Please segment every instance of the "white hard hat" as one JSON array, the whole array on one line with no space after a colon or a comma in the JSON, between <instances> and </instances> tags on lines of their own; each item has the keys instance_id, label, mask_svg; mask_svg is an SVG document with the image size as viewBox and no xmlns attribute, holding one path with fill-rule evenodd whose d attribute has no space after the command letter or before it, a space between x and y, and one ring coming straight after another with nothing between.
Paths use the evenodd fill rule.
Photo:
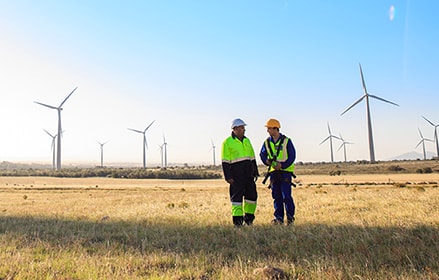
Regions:
<instances>
[{"instance_id":1,"label":"white hard hat","mask_svg":"<svg viewBox=\"0 0 439 280\"><path fill-rule=\"evenodd\" d=\"M236 120L235 118L232 122L231 127L232 129L239 126L245 126L247 125L242 119L238 118Z\"/></svg>"}]
</instances>

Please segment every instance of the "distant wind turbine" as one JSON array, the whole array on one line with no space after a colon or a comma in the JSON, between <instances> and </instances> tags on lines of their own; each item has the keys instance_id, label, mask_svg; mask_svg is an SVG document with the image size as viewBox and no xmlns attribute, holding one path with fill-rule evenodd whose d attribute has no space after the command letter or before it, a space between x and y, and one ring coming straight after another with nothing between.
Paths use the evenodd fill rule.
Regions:
<instances>
[{"instance_id":1,"label":"distant wind turbine","mask_svg":"<svg viewBox=\"0 0 439 280\"><path fill-rule=\"evenodd\" d=\"M342 143L339 148L338 151L342 148L343 148L344 152L344 161L347 162L346 149L346 144L353 144L353 143L345 141L340 133L340 138L339 138L342 142Z\"/></svg>"},{"instance_id":2,"label":"distant wind turbine","mask_svg":"<svg viewBox=\"0 0 439 280\"><path fill-rule=\"evenodd\" d=\"M214 140L211 140L212 146L211 151L212 149L213 157L213 166L216 166L216 160L215 153L216 147L213 141Z\"/></svg>"},{"instance_id":3,"label":"distant wind turbine","mask_svg":"<svg viewBox=\"0 0 439 280\"><path fill-rule=\"evenodd\" d=\"M63 110L62 106L67 100L75 91L77 88L76 86L71 93L64 99L58 107L53 106L34 101L34 103L53 109L57 110L58 114L58 119L57 148L56 170L61 170L61 138L62 134L61 115L61 111Z\"/></svg>"},{"instance_id":4,"label":"distant wind turbine","mask_svg":"<svg viewBox=\"0 0 439 280\"><path fill-rule=\"evenodd\" d=\"M164 145L162 144L163 145L158 145L160 150L161 161L161 165L162 169L164 167L163 156L163 149Z\"/></svg>"},{"instance_id":5,"label":"distant wind turbine","mask_svg":"<svg viewBox=\"0 0 439 280\"><path fill-rule=\"evenodd\" d=\"M433 142L433 140L424 138L419 128L418 129L419 133L421 137L421 138L420 142L416 145L416 148L420 145L422 144L423 152L423 157L425 161L426 159L426 154L425 145L425 141L428 141Z\"/></svg>"},{"instance_id":6,"label":"distant wind turbine","mask_svg":"<svg viewBox=\"0 0 439 280\"><path fill-rule=\"evenodd\" d=\"M437 155L438 159L439 157L439 148L438 137L437 128L439 125L439 124L435 124L433 123L429 120L423 116L422 116L426 121L434 127L434 139L436 147Z\"/></svg>"},{"instance_id":7,"label":"distant wind turbine","mask_svg":"<svg viewBox=\"0 0 439 280\"><path fill-rule=\"evenodd\" d=\"M166 168L167 168L167 143L165 139L165 135L163 133L163 143L162 145L163 149L162 147L163 159L163 165L164 163L163 167Z\"/></svg>"},{"instance_id":8,"label":"distant wind turbine","mask_svg":"<svg viewBox=\"0 0 439 280\"><path fill-rule=\"evenodd\" d=\"M154 119L143 131L142 131L134 129L128 128L130 130L139 133L143 134L143 168L146 168L146 151L147 147L146 132L155 121Z\"/></svg>"},{"instance_id":9,"label":"distant wind turbine","mask_svg":"<svg viewBox=\"0 0 439 280\"><path fill-rule=\"evenodd\" d=\"M333 151L333 145L332 138L339 139L340 141L340 138L334 135L332 135L330 128L329 123L327 124L328 128L329 136L323 140L320 144L320 145L324 143L325 141L329 140L330 144L330 148L331 162L334 162Z\"/></svg>"},{"instance_id":10,"label":"distant wind turbine","mask_svg":"<svg viewBox=\"0 0 439 280\"><path fill-rule=\"evenodd\" d=\"M361 66L361 64L359 64L361 78L364 95L354 103L342 113L340 114L342 115L344 114L364 99L366 100L366 110L367 116L368 134L369 144L370 160L371 162L375 162L375 155L373 139L372 127L369 102L369 97L374 98L387 103L397 106L399 106L398 104L391 102L377 96L369 94L367 91Z\"/></svg>"},{"instance_id":11,"label":"distant wind turbine","mask_svg":"<svg viewBox=\"0 0 439 280\"><path fill-rule=\"evenodd\" d=\"M55 147L55 140L57 136L58 135L53 135L47 131L48 130L42 129L52 138L51 149L53 155L52 156L52 169L56 170L55 160L55 156L56 152Z\"/></svg>"},{"instance_id":12,"label":"distant wind turbine","mask_svg":"<svg viewBox=\"0 0 439 280\"><path fill-rule=\"evenodd\" d=\"M100 146L100 157L101 163L100 167L102 168L104 167L103 162L103 147L107 142L102 143L98 141L97 142Z\"/></svg>"}]
</instances>

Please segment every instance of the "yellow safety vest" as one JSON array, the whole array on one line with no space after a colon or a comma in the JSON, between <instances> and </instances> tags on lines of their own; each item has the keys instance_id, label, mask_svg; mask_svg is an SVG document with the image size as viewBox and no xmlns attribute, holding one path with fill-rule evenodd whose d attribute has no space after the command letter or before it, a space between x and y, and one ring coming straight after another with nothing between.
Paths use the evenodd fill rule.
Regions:
<instances>
[{"instance_id":1,"label":"yellow safety vest","mask_svg":"<svg viewBox=\"0 0 439 280\"><path fill-rule=\"evenodd\" d=\"M289 139L289 138L285 136L280 136L284 138L279 140L278 139L277 143L273 143L268 137L264 143L267 153L268 159L273 160L274 159L276 154L276 162L281 163L287 161L288 157L287 146ZM289 166L285 168L281 168L280 171L284 171L294 173L294 163ZM274 167L275 163L273 162L270 168L269 172L275 171ZM280 147L278 146L281 145Z\"/></svg>"}]
</instances>

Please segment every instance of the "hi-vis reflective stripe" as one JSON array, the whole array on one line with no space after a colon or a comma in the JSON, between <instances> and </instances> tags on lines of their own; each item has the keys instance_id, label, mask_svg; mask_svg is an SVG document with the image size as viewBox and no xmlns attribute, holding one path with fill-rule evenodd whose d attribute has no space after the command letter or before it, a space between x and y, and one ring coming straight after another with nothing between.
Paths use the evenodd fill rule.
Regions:
<instances>
[{"instance_id":1,"label":"hi-vis reflective stripe","mask_svg":"<svg viewBox=\"0 0 439 280\"><path fill-rule=\"evenodd\" d=\"M245 202L248 203L252 204L256 204L256 201L249 200L245 199Z\"/></svg>"},{"instance_id":2,"label":"hi-vis reflective stripe","mask_svg":"<svg viewBox=\"0 0 439 280\"><path fill-rule=\"evenodd\" d=\"M242 206L242 202L232 202L232 206Z\"/></svg>"},{"instance_id":3,"label":"hi-vis reflective stripe","mask_svg":"<svg viewBox=\"0 0 439 280\"><path fill-rule=\"evenodd\" d=\"M231 163L229 164L240 162L242 161L253 160L256 158L248 156L246 157L244 157L231 160L222 160L222 162L227 163Z\"/></svg>"},{"instance_id":4,"label":"hi-vis reflective stripe","mask_svg":"<svg viewBox=\"0 0 439 280\"><path fill-rule=\"evenodd\" d=\"M285 136L284 142L282 144L282 149L281 154L282 152L282 158L278 159L278 162L285 162L287 159L288 158L284 155L287 155L287 142L288 140Z\"/></svg>"}]
</instances>

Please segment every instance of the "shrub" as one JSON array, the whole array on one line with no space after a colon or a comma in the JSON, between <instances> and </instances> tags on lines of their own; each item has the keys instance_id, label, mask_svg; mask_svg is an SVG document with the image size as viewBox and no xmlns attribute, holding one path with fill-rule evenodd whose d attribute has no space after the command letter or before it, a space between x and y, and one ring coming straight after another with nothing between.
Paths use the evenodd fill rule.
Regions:
<instances>
[{"instance_id":1,"label":"shrub","mask_svg":"<svg viewBox=\"0 0 439 280\"><path fill-rule=\"evenodd\" d=\"M416 170L416 173L424 174L424 173L426 174L433 173L433 169L430 167L426 167L424 168L420 168Z\"/></svg>"},{"instance_id":2,"label":"shrub","mask_svg":"<svg viewBox=\"0 0 439 280\"><path fill-rule=\"evenodd\" d=\"M337 176L341 175L342 172L339 170L334 170L336 171L332 170L334 171L330 171L329 175L332 176Z\"/></svg>"},{"instance_id":3,"label":"shrub","mask_svg":"<svg viewBox=\"0 0 439 280\"><path fill-rule=\"evenodd\" d=\"M398 165L392 165L388 167L388 170L392 171L396 171L397 172L405 170L405 169L401 167Z\"/></svg>"}]
</instances>

